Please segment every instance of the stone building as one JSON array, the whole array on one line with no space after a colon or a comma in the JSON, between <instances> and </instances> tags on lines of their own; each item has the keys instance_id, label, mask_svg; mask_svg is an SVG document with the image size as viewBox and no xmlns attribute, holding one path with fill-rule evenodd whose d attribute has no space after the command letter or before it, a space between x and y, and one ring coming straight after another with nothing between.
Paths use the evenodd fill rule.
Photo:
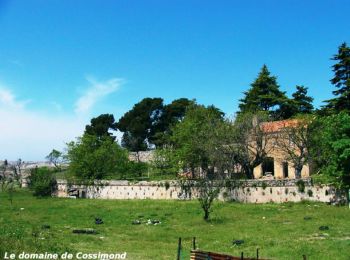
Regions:
<instances>
[{"instance_id":1,"label":"stone building","mask_svg":"<svg viewBox=\"0 0 350 260\"><path fill-rule=\"evenodd\" d=\"M261 125L263 132L270 136L268 145L267 146L271 149L267 149L267 157L262 164L254 168L254 177L257 178L286 179L284 178L292 179L296 179L296 170L294 166L294 162L290 158L286 150L291 151L295 150L296 155L300 154L294 143L290 139L290 137L287 131L300 127L299 120L291 119L293 120L287 120L268 122ZM301 173L301 177L305 178L310 176L310 165L305 162L302 168ZM295 132L296 135L300 133ZM286 146L290 146L289 148Z\"/></svg>"}]
</instances>

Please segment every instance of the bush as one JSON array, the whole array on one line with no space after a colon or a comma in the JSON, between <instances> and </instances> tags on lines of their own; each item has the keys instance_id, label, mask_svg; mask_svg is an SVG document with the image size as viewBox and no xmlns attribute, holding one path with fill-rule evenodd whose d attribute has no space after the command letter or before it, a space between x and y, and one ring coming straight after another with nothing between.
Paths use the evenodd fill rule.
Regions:
<instances>
[{"instance_id":1,"label":"bush","mask_svg":"<svg viewBox=\"0 0 350 260\"><path fill-rule=\"evenodd\" d=\"M305 191L305 184L303 180L299 180L296 182L297 188L298 186L298 191L302 193L306 192Z\"/></svg>"},{"instance_id":2,"label":"bush","mask_svg":"<svg viewBox=\"0 0 350 260\"><path fill-rule=\"evenodd\" d=\"M117 171L119 178L124 179L140 178L141 177L146 173L148 172L148 167L150 166L146 163L142 162L129 161L123 164L118 167Z\"/></svg>"},{"instance_id":3,"label":"bush","mask_svg":"<svg viewBox=\"0 0 350 260\"><path fill-rule=\"evenodd\" d=\"M34 196L42 197L49 196L56 190L57 186L56 180L54 175L54 171L51 170L46 167L41 167L43 168L38 168L32 169L29 178L29 188L34 191Z\"/></svg>"},{"instance_id":4,"label":"bush","mask_svg":"<svg viewBox=\"0 0 350 260\"><path fill-rule=\"evenodd\" d=\"M109 175L119 171L120 168L124 168L128 161L127 151L121 148L111 137L107 136L100 137L92 135L84 134L81 138L77 138L77 142L71 142L67 144L67 148L68 152L67 157L70 163L69 166L69 171L78 179L88 181L105 179Z\"/></svg>"},{"instance_id":5,"label":"bush","mask_svg":"<svg viewBox=\"0 0 350 260\"><path fill-rule=\"evenodd\" d=\"M309 197L312 197L313 195L313 191L312 190L308 190L308 192L307 192Z\"/></svg>"}]
</instances>

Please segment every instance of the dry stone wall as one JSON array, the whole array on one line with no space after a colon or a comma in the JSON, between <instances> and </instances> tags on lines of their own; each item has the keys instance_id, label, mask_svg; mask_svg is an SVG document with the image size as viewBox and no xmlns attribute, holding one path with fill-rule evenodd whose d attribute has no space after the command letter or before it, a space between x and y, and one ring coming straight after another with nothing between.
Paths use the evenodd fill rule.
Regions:
<instances>
[{"instance_id":1,"label":"dry stone wall","mask_svg":"<svg viewBox=\"0 0 350 260\"><path fill-rule=\"evenodd\" d=\"M223 188L220 193L218 199L222 201L236 201L248 203L269 203L298 202L304 200L332 203L337 201L341 198L337 192L333 187L313 185L310 179L303 179L304 189L300 189L295 180L270 180L266 181L256 180L241 181L230 183ZM165 182L142 182L134 183L127 181L107 181L97 182L93 185L87 185L69 184L64 180L58 180L58 189L55 195L59 197L69 197L73 193L79 197L95 199L164 199L166 200L171 199L175 200L184 198L181 192L181 188L175 181ZM197 197L194 191L192 198Z\"/></svg>"}]
</instances>

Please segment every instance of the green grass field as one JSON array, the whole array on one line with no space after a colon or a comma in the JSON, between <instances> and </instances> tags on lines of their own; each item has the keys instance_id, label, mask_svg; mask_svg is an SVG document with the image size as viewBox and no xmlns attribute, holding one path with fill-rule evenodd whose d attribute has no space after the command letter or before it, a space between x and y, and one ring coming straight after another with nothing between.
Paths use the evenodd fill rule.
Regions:
<instances>
[{"instance_id":1,"label":"green grass field","mask_svg":"<svg viewBox=\"0 0 350 260\"><path fill-rule=\"evenodd\" d=\"M336 207L317 203L307 202L296 204L267 204L263 205L230 203L215 203L211 217L211 222L203 222L202 212L197 201L167 201L133 200L124 201L112 200L64 199L54 198L40 199L34 198L28 190L15 193L12 207L5 193L0 194L0 255L6 252L56 252L61 253L67 251L74 253L81 251L91 253L100 252L127 252L127 259L176 259L178 237L183 237L183 259L188 259L192 236L197 237L197 244L200 249L237 255L243 251L245 256L255 256L256 248L260 248L260 256L273 259L302 259L303 253L310 259L350 259L350 210L346 207ZM131 225L136 218L145 221L149 219L157 219L161 221L161 225ZM74 228L95 228L99 234L72 234ZM94 222L94 217L101 217L105 223L97 226ZM245 243L239 246L232 244L232 240L243 239ZM320 231L319 226L330 226L328 231ZM43 229L42 225L50 225L50 229ZM312 218L304 221L305 215Z\"/></svg>"}]
</instances>

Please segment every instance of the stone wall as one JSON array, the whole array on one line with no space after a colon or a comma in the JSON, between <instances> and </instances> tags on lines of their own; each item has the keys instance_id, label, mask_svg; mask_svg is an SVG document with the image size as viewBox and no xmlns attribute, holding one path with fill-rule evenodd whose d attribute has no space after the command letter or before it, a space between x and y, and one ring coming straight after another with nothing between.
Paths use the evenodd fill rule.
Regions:
<instances>
[{"instance_id":1,"label":"stone wall","mask_svg":"<svg viewBox=\"0 0 350 260\"><path fill-rule=\"evenodd\" d=\"M133 152L129 152L129 160L134 161L138 161L142 162L149 163L153 160L154 156L154 150L149 150L151 151L145 151Z\"/></svg>"},{"instance_id":2,"label":"stone wall","mask_svg":"<svg viewBox=\"0 0 350 260\"><path fill-rule=\"evenodd\" d=\"M272 202L276 203L289 202L298 202L304 200L317 201L331 203L338 200L339 196L334 188L327 186L312 185L311 179L303 179L305 185L304 192L296 184L296 180L271 180L265 181L257 180L239 181L226 185L227 187L222 189L218 199L222 201L236 201L248 203L265 203ZM143 182L133 183L126 181L103 181L94 185L69 185L65 180L58 180L58 190L55 195L59 197L69 197L69 194L75 193L78 197L104 199L183 199L180 186L175 182ZM195 192L192 193L194 198L196 196Z\"/></svg>"}]
</instances>

